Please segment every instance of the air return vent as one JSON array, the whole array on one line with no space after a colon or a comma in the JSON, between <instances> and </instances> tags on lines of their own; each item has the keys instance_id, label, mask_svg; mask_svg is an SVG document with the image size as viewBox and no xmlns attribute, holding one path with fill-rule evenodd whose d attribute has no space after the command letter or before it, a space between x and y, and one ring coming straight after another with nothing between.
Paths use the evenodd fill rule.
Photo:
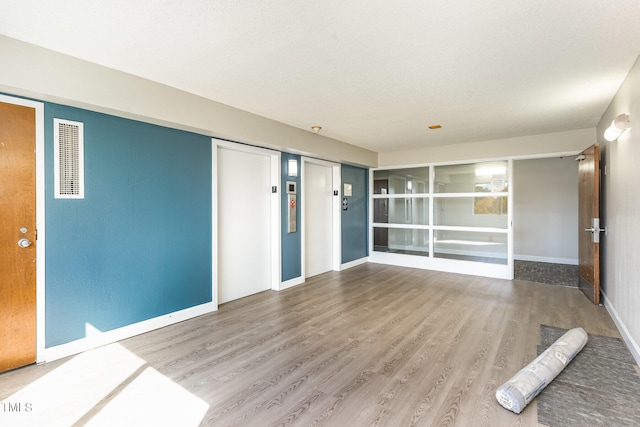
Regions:
<instances>
[{"instance_id":1,"label":"air return vent","mask_svg":"<svg viewBox=\"0 0 640 427\"><path fill-rule=\"evenodd\" d=\"M84 198L84 158L83 123L59 119L54 119L54 183L55 198L72 198L79 199Z\"/></svg>"}]
</instances>

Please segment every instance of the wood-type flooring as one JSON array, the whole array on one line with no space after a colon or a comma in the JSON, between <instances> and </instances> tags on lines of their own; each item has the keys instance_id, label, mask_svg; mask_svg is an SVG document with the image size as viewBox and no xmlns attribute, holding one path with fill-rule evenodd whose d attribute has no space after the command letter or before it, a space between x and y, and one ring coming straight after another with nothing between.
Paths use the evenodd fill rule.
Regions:
<instances>
[{"instance_id":1,"label":"wood-type flooring","mask_svg":"<svg viewBox=\"0 0 640 427\"><path fill-rule=\"evenodd\" d=\"M495 389L536 357L541 324L567 329L581 325L588 333L620 337L605 308L593 305L578 289L520 281L511 281L374 264L369 263L340 272L331 272L307 279L306 283L280 292L268 291L221 305L219 311L128 339L118 344L142 360L143 365L134 376L149 367L208 404L201 425L229 426L538 426L535 400L518 416L504 409L495 400ZM73 357L42 365L27 367L0 375L0 400L7 401L21 388L70 361ZM83 414L76 425L88 424L136 378L129 378ZM96 370L109 368L95 365Z\"/></svg>"}]
</instances>

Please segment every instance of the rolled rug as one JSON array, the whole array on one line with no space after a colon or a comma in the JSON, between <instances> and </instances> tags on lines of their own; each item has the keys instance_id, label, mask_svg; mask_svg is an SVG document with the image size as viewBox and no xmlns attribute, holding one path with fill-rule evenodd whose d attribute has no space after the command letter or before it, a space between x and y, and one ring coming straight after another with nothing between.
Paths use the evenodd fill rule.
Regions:
<instances>
[{"instance_id":1,"label":"rolled rug","mask_svg":"<svg viewBox=\"0 0 640 427\"><path fill-rule=\"evenodd\" d=\"M588 340L588 336L582 328L575 328L568 331L557 340L533 361L519 371L508 381L496 389L496 399L504 408L518 414L552 381L585 346Z\"/></svg>"}]
</instances>

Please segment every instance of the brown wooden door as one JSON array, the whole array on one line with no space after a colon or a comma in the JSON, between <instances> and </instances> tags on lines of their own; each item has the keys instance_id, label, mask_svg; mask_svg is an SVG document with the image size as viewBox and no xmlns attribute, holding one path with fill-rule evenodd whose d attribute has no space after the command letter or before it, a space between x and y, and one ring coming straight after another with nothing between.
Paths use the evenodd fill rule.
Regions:
<instances>
[{"instance_id":1,"label":"brown wooden door","mask_svg":"<svg viewBox=\"0 0 640 427\"><path fill-rule=\"evenodd\" d=\"M600 180L599 149L598 145L594 145L582 152L581 159L579 163L579 287L594 304L600 304L600 258L599 199Z\"/></svg>"},{"instance_id":2,"label":"brown wooden door","mask_svg":"<svg viewBox=\"0 0 640 427\"><path fill-rule=\"evenodd\" d=\"M0 372L36 362L36 255L35 242L36 238L35 189L35 109L28 107L0 102ZM18 246L21 239L24 247Z\"/></svg>"}]
</instances>

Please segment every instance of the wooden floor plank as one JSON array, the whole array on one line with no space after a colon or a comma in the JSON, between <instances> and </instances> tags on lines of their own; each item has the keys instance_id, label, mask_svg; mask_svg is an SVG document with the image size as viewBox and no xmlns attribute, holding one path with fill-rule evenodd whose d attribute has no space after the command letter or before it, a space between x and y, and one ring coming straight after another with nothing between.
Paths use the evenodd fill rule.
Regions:
<instances>
[{"instance_id":1,"label":"wooden floor plank","mask_svg":"<svg viewBox=\"0 0 640 427\"><path fill-rule=\"evenodd\" d=\"M224 304L218 311L122 341L118 344L146 362L140 371L150 367L209 405L201 425L267 426L271 425L376 426L414 425L419 426L494 426L513 425L538 427L535 400L519 416L506 411L495 401L495 389L536 356L540 324L568 328L580 326L590 333L620 337L605 308L592 305L578 289L528 282L502 280L372 264L366 264L341 272L331 272L308 279L306 283L280 292L268 291ZM64 360L41 366L32 366L0 375L0 400L11 399L12 394L64 364ZM87 421L118 394L118 388L81 419Z\"/></svg>"}]
</instances>

